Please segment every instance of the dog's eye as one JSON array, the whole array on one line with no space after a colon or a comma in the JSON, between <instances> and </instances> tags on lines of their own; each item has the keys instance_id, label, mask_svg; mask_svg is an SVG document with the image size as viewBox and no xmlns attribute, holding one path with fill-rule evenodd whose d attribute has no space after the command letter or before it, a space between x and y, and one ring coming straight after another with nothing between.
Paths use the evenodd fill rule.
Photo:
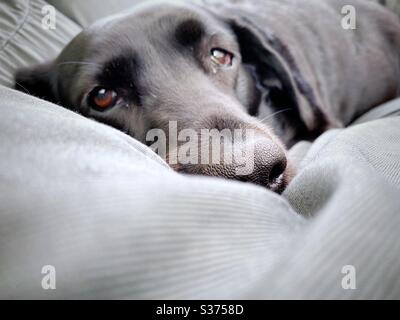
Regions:
<instances>
[{"instance_id":1,"label":"dog's eye","mask_svg":"<svg viewBox=\"0 0 400 320\"><path fill-rule=\"evenodd\" d=\"M228 67L232 66L233 62L233 54L225 50L217 48L215 48L211 50L211 60L216 64L220 66L224 66Z\"/></svg>"},{"instance_id":2,"label":"dog's eye","mask_svg":"<svg viewBox=\"0 0 400 320\"><path fill-rule=\"evenodd\" d=\"M101 87L97 87L90 93L88 102L90 107L98 111L104 111L115 106L118 97L117 93L113 90Z\"/></svg>"}]
</instances>

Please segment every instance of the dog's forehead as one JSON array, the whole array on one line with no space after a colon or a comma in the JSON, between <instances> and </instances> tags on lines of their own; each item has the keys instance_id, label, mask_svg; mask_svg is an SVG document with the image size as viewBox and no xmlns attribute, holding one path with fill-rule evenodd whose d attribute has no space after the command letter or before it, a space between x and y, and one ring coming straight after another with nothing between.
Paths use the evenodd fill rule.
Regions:
<instances>
[{"instance_id":1,"label":"dog's forehead","mask_svg":"<svg viewBox=\"0 0 400 320\"><path fill-rule=\"evenodd\" d=\"M216 33L230 34L230 30L222 23L199 7L186 4L165 3L163 2L132 9L125 13L110 17L100 21L84 31L65 48L57 60L57 70L65 88L70 88L71 95L77 96L99 79L104 73L121 75L121 70L134 74L139 70L147 70L150 79L149 71L159 70L158 77L162 70L169 70L187 57L179 49L179 44L191 45L191 41L202 38L203 34L212 35ZM132 67L128 69L124 66L131 66L132 61ZM113 75L109 78L114 79Z\"/></svg>"},{"instance_id":2,"label":"dog's forehead","mask_svg":"<svg viewBox=\"0 0 400 320\"><path fill-rule=\"evenodd\" d=\"M166 39L171 35L183 30L192 31L196 34L200 31L211 34L221 32L228 32L226 26L200 7L196 5L180 2L169 1L165 2L152 2L151 0L150 4L141 5L120 14L112 16L100 21L92 26L88 31L88 35L97 41L108 40L112 35L115 40L122 39L137 39L137 42L146 39L146 41Z\"/></svg>"}]
</instances>

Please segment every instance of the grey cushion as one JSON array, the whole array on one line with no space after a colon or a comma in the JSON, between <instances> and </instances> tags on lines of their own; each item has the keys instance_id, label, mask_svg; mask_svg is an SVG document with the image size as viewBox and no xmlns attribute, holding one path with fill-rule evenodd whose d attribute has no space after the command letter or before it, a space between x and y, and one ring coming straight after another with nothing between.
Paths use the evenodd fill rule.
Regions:
<instances>
[{"instance_id":1,"label":"grey cushion","mask_svg":"<svg viewBox=\"0 0 400 320\"><path fill-rule=\"evenodd\" d=\"M377 2L383 5L395 13L400 16L400 4L398 0L368 0L371 1Z\"/></svg>"},{"instance_id":2,"label":"grey cushion","mask_svg":"<svg viewBox=\"0 0 400 320\"><path fill-rule=\"evenodd\" d=\"M62 49L81 29L79 26L59 12L56 13L56 30L51 29L47 30L42 27L42 19L46 16L42 13L42 9L47 3L41 0L5 0L0 3L0 85L9 86L15 85L13 79L15 73L19 68L32 65L55 58Z\"/></svg>"},{"instance_id":3,"label":"grey cushion","mask_svg":"<svg viewBox=\"0 0 400 320\"><path fill-rule=\"evenodd\" d=\"M0 298L66 297L82 298L129 297L133 298L171 296L187 297L208 294L206 288L197 288L198 272L214 286L213 296L224 296L236 288L236 284L243 285L241 276L243 269L258 267L254 260L266 249L259 239L275 246L277 238L271 233L263 234L263 227L281 225L289 237L292 226L285 223L292 220L300 223L303 219L293 212L284 200L262 188L216 179L186 177L176 174L144 146L120 132L43 101L0 87L2 117L0 125ZM49 264L57 267L57 290L52 293L41 290L41 267ZM226 279L226 286L218 287L215 278ZM264 211L274 202L270 218ZM279 228L277 237L281 238L283 230Z\"/></svg>"},{"instance_id":4,"label":"grey cushion","mask_svg":"<svg viewBox=\"0 0 400 320\"><path fill-rule=\"evenodd\" d=\"M393 117L358 125L348 129L330 131L318 139L304 158L301 171L282 197L255 186L217 179L181 176L170 170L160 159L139 143L118 131L87 119L59 107L8 89L0 88L2 117L0 125L0 298L224 298L400 298L400 244L398 240L400 200L400 117ZM43 291L41 270L46 264L56 267L57 290ZM344 290L342 268L349 264L356 268L356 290Z\"/></svg>"},{"instance_id":5,"label":"grey cushion","mask_svg":"<svg viewBox=\"0 0 400 320\"><path fill-rule=\"evenodd\" d=\"M372 112L351 128L327 132L313 144L301 143L291 150L291 157L301 162L299 174L282 197L255 186L209 178L181 176L170 170L162 160L138 142L116 130L84 118L62 108L1 86L11 86L13 73L17 68L53 58L80 28L103 16L129 6L135 1L103 2L100 6L97 1L51 1L58 9L56 30L45 30L41 27L43 0L7 0L0 3L0 188L0 298L318 298L400 298L400 243L397 238L400 225L400 146L400 118L396 117L361 123L376 118L376 113ZM52 264L57 270L57 289L46 291L41 288L42 268ZM345 264L356 267L357 290L344 290L341 285L344 276L341 272ZM395 101L380 110L386 110L384 116L393 115L400 109L400 101Z\"/></svg>"},{"instance_id":6,"label":"grey cushion","mask_svg":"<svg viewBox=\"0 0 400 320\"><path fill-rule=\"evenodd\" d=\"M88 0L73 1L69 0L48 0L47 2L53 5L60 11L80 25L84 27L88 26L97 20L104 17L117 13L121 11L129 8L136 4L141 2L145 2L145 0L116 0L110 1Z\"/></svg>"},{"instance_id":7,"label":"grey cushion","mask_svg":"<svg viewBox=\"0 0 400 320\"><path fill-rule=\"evenodd\" d=\"M33 65L54 59L74 36L81 31L82 27L88 26L95 21L106 16L128 8L144 0L128 0L102 1L100 5L98 1L92 0L74 1L52 0L48 1L40 0L5 0L0 3L0 85L14 87L14 76L16 71L20 68ZM42 11L43 7L50 4L56 8L56 30L51 29L47 30L42 27L42 21L45 15Z\"/></svg>"}]
</instances>

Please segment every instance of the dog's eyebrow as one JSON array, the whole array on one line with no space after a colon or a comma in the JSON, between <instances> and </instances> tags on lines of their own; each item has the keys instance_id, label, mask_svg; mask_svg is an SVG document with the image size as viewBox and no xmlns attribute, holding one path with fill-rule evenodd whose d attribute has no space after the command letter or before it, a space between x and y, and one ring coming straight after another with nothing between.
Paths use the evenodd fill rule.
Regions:
<instances>
[{"instance_id":1,"label":"dog's eyebrow","mask_svg":"<svg viewBox=\"0 0 400 320\"><path fill-rule=\"evenodd\" d=\"M195 19L188 19L181 23L180 23L176 29L175 36L177 41L182 45L187 46L195 44L204 36L205 32L205 28L203 24L199 21Z\"/></svg>"}]
</instances>

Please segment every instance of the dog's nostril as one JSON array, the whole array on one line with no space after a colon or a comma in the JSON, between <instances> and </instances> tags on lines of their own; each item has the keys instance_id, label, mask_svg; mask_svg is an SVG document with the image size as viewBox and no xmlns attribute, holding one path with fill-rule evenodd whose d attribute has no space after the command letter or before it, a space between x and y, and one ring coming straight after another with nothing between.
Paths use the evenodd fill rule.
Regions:
<instances>
[{"instance_id":1,"label":"dog's nostril","mask_svg":"<svg viewBox=\"0 0 400 320\"><path fill-rule=\"evenodd\" d=\"M274 164L270 172L269 177L269 183L274 183L285 171L287 165L286 160L279 160L278 162Z\"/></svg>"}]
</instances>

